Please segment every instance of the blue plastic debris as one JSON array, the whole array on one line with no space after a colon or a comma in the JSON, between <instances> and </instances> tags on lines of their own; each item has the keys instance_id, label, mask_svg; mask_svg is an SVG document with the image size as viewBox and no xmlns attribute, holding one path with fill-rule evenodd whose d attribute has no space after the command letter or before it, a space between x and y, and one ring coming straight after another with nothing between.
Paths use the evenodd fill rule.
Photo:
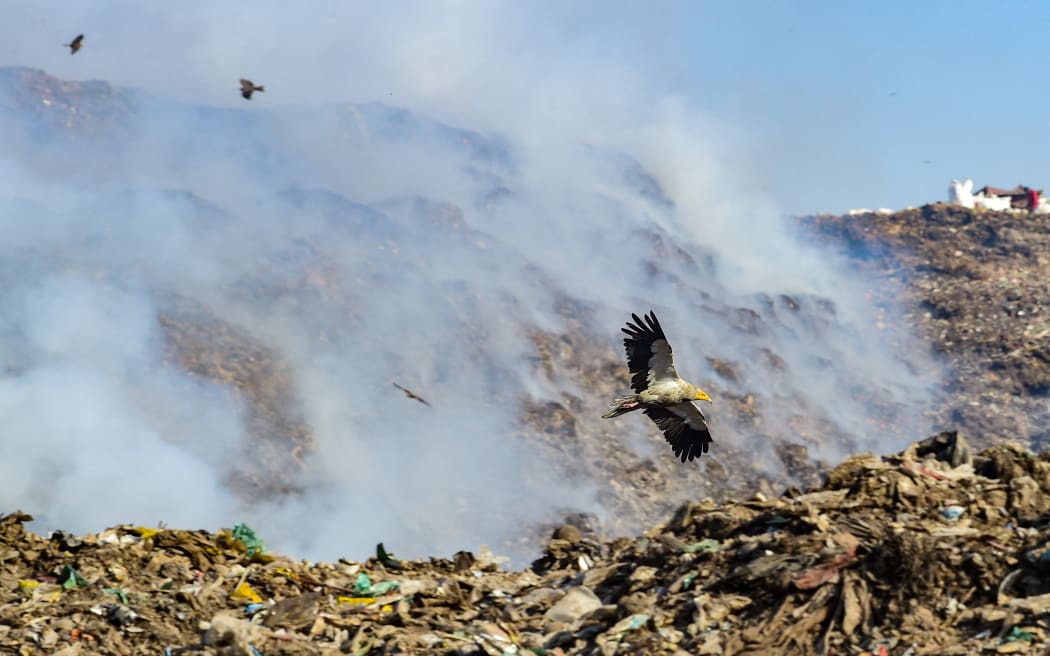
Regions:
<instances>
[{"instance_id":1,"label":"blue plastic debris","mask_svg":"<svg viewBox=\"0 0 1050 656\"><path fill-rule=\"evenodd\" d=\"M266 604L262 603L250 603L245 609L246 614L251 615L264 608L265 608Z\"/></svg>"},{"instance_id":2,"label":"blue plastic debris","mask_svg":"<svg viewBox=\"0 0 1050 656\"><path fill-rule=\"evenodd\" d=\"M964 507L956 505L949 505L940 510L941 514L949 521L956 521L965 511Z\"/></svg>"}]
</instances>

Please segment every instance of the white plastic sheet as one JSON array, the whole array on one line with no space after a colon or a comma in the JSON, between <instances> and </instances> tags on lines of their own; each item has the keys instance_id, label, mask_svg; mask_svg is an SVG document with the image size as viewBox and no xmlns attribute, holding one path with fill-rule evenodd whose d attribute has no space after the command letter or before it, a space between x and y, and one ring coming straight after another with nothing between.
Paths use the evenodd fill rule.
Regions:
<instances>
[{"instance_id":1,"label":"white plastic sheet","mask_svg":"<svg viewBox=\"0 0 1050 656\"><path fill-rule=\"evenodd\" d=\"M972 197L972 202L975 204L970 207L976 206L977 208L996 211L1003 211L1011 209L1011 198L1007 196L999 197L987 197L982 194Z\"/></svg>"},{"instance_id":2,"label":"white plastic sheet","mask_svg":"<svg viewBox=\"0 0 1050 656\"><path fill-rule=\"evenodd\" d=\"M973 180L968 178L963 182L953 179L950 184L948 194L950 203L959 205L971 209L975 207L975 199L972 192L973 186Z\"/></svg>"}]
</instances>

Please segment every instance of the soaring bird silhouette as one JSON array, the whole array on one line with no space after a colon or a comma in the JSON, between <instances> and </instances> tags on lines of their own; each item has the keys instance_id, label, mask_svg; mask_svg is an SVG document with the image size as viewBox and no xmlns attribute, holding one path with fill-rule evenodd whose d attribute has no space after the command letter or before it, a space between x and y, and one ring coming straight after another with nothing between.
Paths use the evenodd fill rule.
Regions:
<instances>
[{"instance_id":1,"label":"soaring bird silhouette","mask_svg":"<svg viewBox=\"0 0 1050 656\"><path fill-rule=\"evenodd\" d=\"M250 100L252 96L253 92L257 91L261 92L265 92L264 86L257 86L250 80L242 78L240 79L241 89L241 94L243 98Z\"/></svg>"},{"instance_id":2,"label":"soaring bird silhouette","mask_svg":"<svg viewBox=\"0 0 1050 656\"><path fill-rule=\"evenodd\" d=\"M410 390L402 386L395 382L392 382L393 386L400 390L404 393L406 397L417 400L418 401L425 405L430 406L431 404L421 397Z\"/></svg>"},{"instance_id":3,"label":"soaring bird silhouette","mask_svg":"<svg viewBox=\"0 0 1050 656\"><path fill-rule=\"evenodd\" d=\"M79 33L71 42L67 44L62 44L66 47L69 47L72 55L76 54L81 48L83 44L84 35Z\"/></svg>"},{"instance_id":4,"label":"soaring bird silhouette","mask_svg":"<svg viewBox=\"0 0 1050 656\"><path fill-rule=\"evenodd\" d=\"M633 324L629 321L622 330L627 335L624 342L634 394L618 396L603 418L612 418L640 409L650 418L664 434L674 453L684 463L707 453L712 439L704 414L694 401L711 401L709 395L703 390L685 381L678 376L673 360L671 347L654 313L650 312L643 319L632 313Z\"/></svg>"}]
</instances>

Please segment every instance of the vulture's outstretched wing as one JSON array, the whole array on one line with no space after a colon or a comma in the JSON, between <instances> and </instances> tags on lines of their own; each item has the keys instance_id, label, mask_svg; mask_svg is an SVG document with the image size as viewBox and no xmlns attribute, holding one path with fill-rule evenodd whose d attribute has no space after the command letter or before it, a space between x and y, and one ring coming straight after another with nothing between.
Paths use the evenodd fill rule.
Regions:
<instances>
[{"instance_id":1,"label":"vulture's outstretched wing","mask_svg":"<svg viewBox=\"0 0 1050 656\"><path fill-rule=\"evenodd\" d=\"M673 380L678 378L673 360L671 347L667 340L654 312L650 311L643 319L632 313L634 323L629 322L622 330L627 336L624 342L631 378L632 389L637 393L643 392L654 382L660 380Z\"/></svg>"},{"instance_id":2,"label":"vulture's outstretched wing","mask_svg":"<svg viewBox=\"0 0 1050 656\"><path fill-rule=\"evenodd\" d=\"M669 407L651 407L643 410L654 422L664 434L666 441L670 444L675 455L683 462L690 461L708 452L710 444L713 440L709 431L704 414L692 401Z\"/></svg>"}]
</instances>

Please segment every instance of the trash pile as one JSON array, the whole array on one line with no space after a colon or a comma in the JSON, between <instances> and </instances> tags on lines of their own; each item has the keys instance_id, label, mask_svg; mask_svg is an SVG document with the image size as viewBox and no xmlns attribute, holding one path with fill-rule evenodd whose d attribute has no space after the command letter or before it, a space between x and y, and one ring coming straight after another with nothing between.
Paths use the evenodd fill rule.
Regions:
<instances>
[{"instance_id":1,"label":"trash pile","mask_svg":"<svg viewBox=\"0 0 1050 656\"><path fill-rule=\"evenodd\" d=\"M857 217L821 215L806 219L806 224L833 245L840 247L855 265L872 278L876 303L905 308L899 328L911 330L915 327L950 364L943 373L948 386L934 413L939 427L963 427L981 447L1006 439L1022 439L1031 450L1050 450L1050 411L1044 397L1050 390L1050 310L1047 306L1050 290L1050 225L1045 215L1010 212L980 212L949 204L933 204L888 215L871 214Z\"/></svg>"},{"instance_id":2,"label":"trash pile","mask_svg":"<svg viewBox=\"0 0 1050 656\"><path fill-rule=\"evenodd\" d=\"M31 517L19 511L0 517L0 654L56 654L380 654L914 654L1023 653L1046 648L1050 634L1050 456L1001 444L974 455L958 433L942 433L889 457L858 455L833 468L822 486L723 504L704 499L681 506L669 522L635 538L600 541L583 526L567 524L555 530L541 557L524 571L502 571L499 559L485 550L423 561L400 561L380 543L367 562L312 563L272 554L250 528L241 524L218 532L122 526L81 538L59 531L42 538L24 528Z\"/></svg>"},{"instance_id":3,"label":"trash pile","mask_svg":"<svg viewBox=\"0 0 1050 656\"><path fill-rule=\"evenodd\" d=\"M132 98L110 83L100 80L77 82L61 80L49 75L42 70L25 67L1 67L0 75L0 121L17 113L31 117L31 131L45 135L61 131L75 139L129 133L130 119L137 109Z\"/></svg>"},{"instance_id":4,"label":"trash pile","mask_svg":"<svg viewBox=\"0 0 1050 656\"><path fill-rule=\"evenodd\" d=\"M625 317L603 317L594 299L576 298L557 276L539 275L542 268L444 197L398 196L368 205L330 190L293 187L262 193L259 208L312 219L294 222L288 239L264 240L251 264L217 277L215 285L174 284L165 267L148 267L142 282L156 308L165 365L227 392L244 425L245 441L224 467L223 479L243 502L296 497L323 468L316 415L304 353L344 353L340 345L371 325L368 298L393 297L407 280L427 287L462 340L460 345L501 389L478 403L500 415L515 408L519 442L548 460L552 476L581 482L604 510L602 534L635 534L698 495L724 499L815 483L828 463L875 443L894 450L914 437L915 421L890 406L864 370L844 365L841 358L798 358L797 338L820 344L831 330L846 327L828 299L796 294L729 295L718 284L717 252L699 245L687 249L659 224L645 220L632 234L644 269L661 289L674 289L683 321L674 331L676 344L695 338L694 356L683 350L683 372L700 381L718 402L710 418L719 444L702 466L681 468L649 421L638 416L617 424L599 419L609 400L629 386L617 324ZM884 269L900 283L874 290L907 306L906 331L917 321L952 363L951 388L937 411L937 427L964 428L980 447L1012 435L1043 449L1050 417L1042 396L1050 387L1050 356L1042 352L1046 327L1037 311L1050 291L1040 253L1050 252L1039 215L984 213L946 206L837 218L841 245L870 227L887 254ZM0 68L0 118L20 140L8 149L34 164L46 150L56 171L106 170L99 157L121 158L142 135L135 121L155 114L186 117L164 123L192 125L183 111L201 111L107 84L62 81L37 70ZM81 216L108 216L96 248L71 237L66 247L41 250L11 246L4 262L16 282L24 271L120 287L128 275L139 275L110 255L127 250L121 225L139 225L142 206L171 208L173 222L210 243L255 243L253 211L221 206L174 181L159 180L159 189L96 194L68 218L70 226L94 226ZM510 293L493 306L469 280L446 281L427 272L451 258L469 257L502 271L516 266L561 315L559 322L532 324L533 302ZM439 376L421 386L426 368L396 341L383 338L368 348L385 356L367 376L384 403L404 400L390 382L401 381L431 401L450 391ZM353 104L323 115L352 127L344 136L353 141L370 132L385 145L382 125L399 125L391 148L418 138L428 143L437 127L404 110ZM512 167L501 140L441 125L441 137L478 154L479 189L491 187L491 202L511 201ZM208 111L211 140L225 134L254 168L261 154L284 161L265 111L250 126L228 110ZM526 369L493 364L486 342L494 316L530 335L532 348L524 349L535 385L510 383ZM828 367L844 378L862 427L833 424L839 409L812 395L803 367ZM42 362L31 348L14 348L5 369L12 378L29 373ZM47 216L45 204L15 202L15 216ZM159 150L197 136L177 132L159 134ZM522 525L522 540L539 549L546 533ZM83 162L62 149L94 138ZM271 318L276 315L305 319L285 333ZM908 359L920 375L939 380L932 366ZM768 457L755 458L752 444L771 445ZM38 132L46 137L47 150L31 137ZM900 315L888 311L879 324Z\"/></svg>"}]
</instances>

